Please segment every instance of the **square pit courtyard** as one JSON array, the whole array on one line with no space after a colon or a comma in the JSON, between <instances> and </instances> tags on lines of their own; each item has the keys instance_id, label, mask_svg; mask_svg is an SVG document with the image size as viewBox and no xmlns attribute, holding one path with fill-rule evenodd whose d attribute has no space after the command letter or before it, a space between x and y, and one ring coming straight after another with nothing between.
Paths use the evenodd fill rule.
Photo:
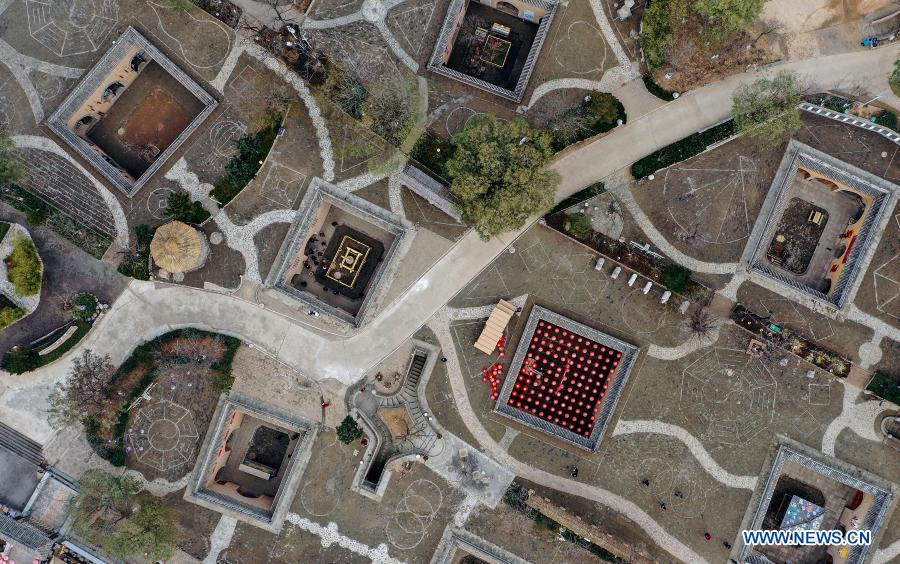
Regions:
<instances>
[{"instance_id":1,"label":"square pit courtyard","mask_svg":"<svg viewBox=\"0 0 900 564\"><path fill-rule=\"evenodd\" d=\"M47 121L47 125L62 141L93 166L103 177L129 197L136 194L217 107L217 101L134 28L129 27L79 83Z\"/></svg>"},{"instance_id":2,"label":"square pit courtyard","mask_svg":"<svg viewBox=\"0 0 900 564\"><path fill-rule=\"evenodd\" d=\"M745 546L738 537L732 557L741 562L840 562L854 564L866 561L873 546L878 546L878 540L894 508L895 493L890 483L867 472L785 438L770 461L767 478L760 480L740 529L786 530L867 530L872 532L872 545L848 546Z\"/></svg>"},{"instance_id":3,"label":"square pit courtyard","mask_svg":"<svg viewBox=\"0 0 900 564\"><path fill-rule=\"evenodd\" d=\"M315 424L274 410L245 397L232 394L221 399L185 492L184 499L204 507L272 531L280 530L289 506L300 484L300 479L311 454L310 449L315 433Z\"/></svg>"},{"instance_id":4,"label":"square pit courtyard","mask_svg":"<svg viewBox=\"0 0 900 564\"><path fill-rule=\"evenodd\" d=\"M428 67L431 71L460 81L516 102L521 101L557 8L558 0L452 0Z\"/></svg>"},{"instance_id":5,"label":"square pit courtyard","mask_svg":"<svg viewBox=\"0 0 900 564\"><path fill-rule=\"evenodd\" d=\"M749 240L744 256L750 271L777 282L779 286L839 309L851 302L860 282L860 275L865 272L896 201L898 186L796 141L792 141L787 148Z\"/></svg>"},{"instance_id":6,"label":"square pit courtyard","mask_svg":"<svg viewBox=\"0 0 900 564\"><path fill-rule=\"evenodd\" d=\"M314 311L320 311L355 327L362 325L368 305L381 289L385 273L395 258L401 244L413 228L410 222L362 199L339 189L319 179L314 179L300 206L297 218L286 238L268 278L267 284L289 298L299 301Z\"/></svg>"},{"instance_id":7,"label":"square pit courtyard","mask_svg":"<svg viewBox=\"0 0 900 564\"><path fill-rule=\"evenodd\" d=\"M589 451L595 451L599 445L637 356L637 347L539 306L534 306L530 315L495 407L497 412L533 428L550 434Z\"/></svg>"}]
</instances>

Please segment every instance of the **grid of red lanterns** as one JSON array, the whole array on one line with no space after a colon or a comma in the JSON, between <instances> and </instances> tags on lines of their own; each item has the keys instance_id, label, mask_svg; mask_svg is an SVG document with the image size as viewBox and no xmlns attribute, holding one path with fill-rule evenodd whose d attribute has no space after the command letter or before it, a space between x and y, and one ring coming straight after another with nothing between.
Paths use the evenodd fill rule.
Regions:
<instances>
[{"instance_id":1,"label":"grid of red lanterns","mask_svg":"<svg viewBox=\"0 0 900 564\"><path fill-rule=\"evenodd\" d=\"M489 383L490 389L490 396L491 400L497 400L499 396L499 387L502 382L502 360L505 356L505 350L506 336L503 334L496 344L499 350L499 361L488 368L482 368L483 376L481 381Z\"/></svg>"},{"instance_id":2,"label":"grid of red lanterns","mask_svg":"<svg viewBox=\"0 0 900 564\"><path fill-rule=\"evenodd\" d=\"M586 437L591 435L599 406L606 393L609 381L622 359L623 353L545 321L540 320L532 337L527 353L507 403L511 406Z\"/></svg>"}]
</instances>

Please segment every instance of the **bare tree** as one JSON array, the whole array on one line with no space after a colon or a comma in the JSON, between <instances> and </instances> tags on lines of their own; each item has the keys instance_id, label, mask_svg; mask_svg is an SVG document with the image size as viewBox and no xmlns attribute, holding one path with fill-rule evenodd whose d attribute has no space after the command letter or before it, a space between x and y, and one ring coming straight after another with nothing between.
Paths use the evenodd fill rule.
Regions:
<instances>
[{"instance_id":1,"label":"bare tree","mask_svg":"<svg viewBox=\"0 0 900 564\"><path fill-rule=\"evenodd\" d=\"M714 315L705 308L694 308L690 313L686 322L686 325L692 337L702 342L712 340L714 333L718 326L718 321Z\"/></svg>"},{"instance_id":2,"label":"bare tree","mask_svg":"<svg viewBox=\"0 0 900 564\"><path fill-rule=\"evenodd\" d=\"M111 364L109 355L95 355L87 348L81 356L74 359L68 378L65 382L58 383L49 398L48 422L56 429L72 423L94 417L102 413L109 403L110 384L116 368Z\"/></svg>"}]
</instances>

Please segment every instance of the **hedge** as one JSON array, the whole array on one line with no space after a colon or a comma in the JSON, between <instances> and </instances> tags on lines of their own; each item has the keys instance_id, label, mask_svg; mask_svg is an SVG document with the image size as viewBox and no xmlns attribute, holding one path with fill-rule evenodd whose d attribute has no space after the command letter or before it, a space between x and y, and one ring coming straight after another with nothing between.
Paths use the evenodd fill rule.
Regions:
<instances>
[{"instance_id":1,"label":"hedge","mask_svg":"<svg viewBox=\"0 0 900 564\"><path fill-rule=\"evenodd\" d=\"M244 135L235 141L235 146L239 152L225 165L226 175L214 184L214 188L210 193L221 205L225 205L240 193L243 189L256 175L267 157L280 129L284 114L280 112L275 112L267 117L267 125L255 133Z\"/></svg>"},{"instance_id":2,"label":"hedge","mask_svg":"<svg viewBox=\"0 0 900 564\"><path fill-rule=\"evenodd\" d=\"M639 160L632 165L631 170L635 178L640 179L647 177L657 171L695 156L705 151L707 147L717 142L727 139L735 134L736 128L733 120L729 120L718 125L691 135L667 146Z\"/></svg>"},{"instance_id":3,"label":"hedge","mask_svg":"<svg viewBox=\"0 0 900 564\"><path fill-rule=\"evenodd\" d=\"M651 73L645 73L642 78L646 88L653 95L665 101L671 101L676 99L674 93L665 89L656 83Z\"/></svg>"},{"instance_id":4,"label":"hedge","mask_svg":"<svg viewBox=\"0 0 900 564\"><path fill-rule=\"evenodd\" d=\"M900 405L900 383L892 379L886 375L880 372L876 372L866 389L880 397L895 404Z\"/></svg>"},{"instance_id":5,"label":"hedge","mask_svg":"<svg viewBox=\"0 0 900 564\"><path fill-rule=\"evenodd\" d=\"M571 195L560 202L546 215L551 215L571 208L605 192L605 187L603 182L597 182Z\"/></svg>"}]
</instances>

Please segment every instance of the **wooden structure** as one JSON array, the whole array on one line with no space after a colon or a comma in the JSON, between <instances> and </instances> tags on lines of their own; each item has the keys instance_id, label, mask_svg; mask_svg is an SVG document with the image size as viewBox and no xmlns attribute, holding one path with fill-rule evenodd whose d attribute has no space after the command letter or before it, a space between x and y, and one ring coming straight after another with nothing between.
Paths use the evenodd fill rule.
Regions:
<instances>
[{"instance_id":1,"label":"wooden structure","mask_svg":"<svg viewBox=\"0 0 900 564\"><path fill-rule=\"evenodd\" d=\"M495 307L489 317L483 330L478 339L474 344L475 348L487 354L492 354L495 348L512 316L517 310L516 306L509 302L501 299Z\"/></svg>"},{"instance_id":2,"label":"wooden structure","mask_svg":"<svg viewBox=\"0 0 900 564\"><path fill-rule=\"evenodd\" d=\"M651 564L656 562L644 548L626 543L615 536L600 529L595 525L584 521L578 516L561 507L556 505L548 499L535 495L533 491L529 489L529 495L525 502L527 506L562 525L578 536L620 558L626 560L632 564Z\"/></svg>"}]
</instances>

